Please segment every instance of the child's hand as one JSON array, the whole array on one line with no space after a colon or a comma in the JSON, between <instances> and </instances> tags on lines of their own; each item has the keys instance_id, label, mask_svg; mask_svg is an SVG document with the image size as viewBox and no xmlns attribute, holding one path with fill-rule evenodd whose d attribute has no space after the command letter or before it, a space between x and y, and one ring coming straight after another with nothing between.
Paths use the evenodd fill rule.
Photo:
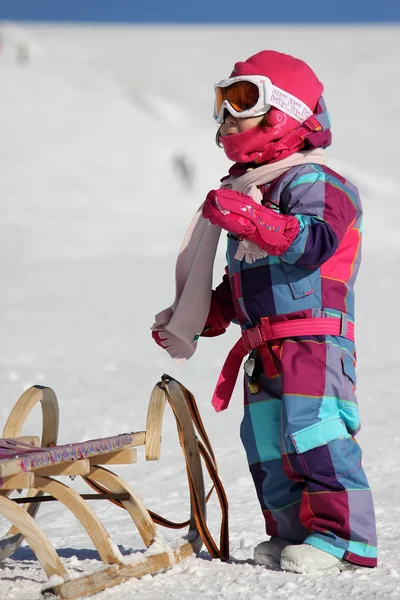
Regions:
<instances>
[{"instance_id":1,"label":"child's hand","mask_svg":"<svg viewBox=\"0 0 400 600\"><path fill-rule=\"evenodd\" d=\"M202 212L203 217L209 219L211 223L217 225L241 238L245 238L272 255L278 255L284 253L296 237L299 231L299 223L295 216L289 215L283 215L256 203L249 196L233 190L222 189L209 191Z\"/></svg>"}]
</instances>

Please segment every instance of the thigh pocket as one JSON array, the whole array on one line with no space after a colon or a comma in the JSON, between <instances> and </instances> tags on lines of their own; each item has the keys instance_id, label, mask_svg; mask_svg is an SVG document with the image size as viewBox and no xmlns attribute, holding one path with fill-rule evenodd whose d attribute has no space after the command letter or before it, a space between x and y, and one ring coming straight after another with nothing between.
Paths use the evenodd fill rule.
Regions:
<instances>
[{"instance_id":1,"label":"thigh pocket","mask_svg":"<svg viewBox=\"0 0 400 600\"><path fill-rule=\"evenodd\" d=\"M337 477L345 477L354 485L356 474L362 469L361 464L359 446L349 432L344 421L338 415L334 414L325 418L319 422L291 434L291 438L296 451L298 460L301 464L302 468L307 475L315 478L322 483L337 479ZM332 466L321 464L320 459L317 455L310 457L305 453L319 447L324 447L331 442L328 450Z\"/></svg>"},{"instance_id":2,"label":"thigh pocket","mask_svg":"<svg viewBox=\"0 0 400 600\"><path fill-rule=\"evenodd\" d=\"M350 399L351 396L355 394L356 386L356 375L354 361L353 357L347 354L342 354L341 359L342 371L348 385L346 386L345 393L345 399Z\"/></svg>"},{"instance_id":3,"label":"thigh pocket","mask_svg":"<svg viewBox=\"0 0 400 600\"><path fill-rule=\"evenodd\" d=\"M310 450L327 444L327 443L336 439L351 437L343 420L337 415L333 415L327 417L316 423L290 434L291 439L297 453L301 454Z\"/></svg>"},{"instance_id":4,"label":"thigh pocket","mask_svg":"<svg viewBox=\"0 0 400 600\"><path fill-rule=\"evenodd\" d=\"M343 399L340 400L339 405L339 413L350 432L354 435L360 428L360 420L356 395L356 375L353 357L347 354L342 354L341 359L341 363L344 382Z\"/></svg>"}]
</instances>

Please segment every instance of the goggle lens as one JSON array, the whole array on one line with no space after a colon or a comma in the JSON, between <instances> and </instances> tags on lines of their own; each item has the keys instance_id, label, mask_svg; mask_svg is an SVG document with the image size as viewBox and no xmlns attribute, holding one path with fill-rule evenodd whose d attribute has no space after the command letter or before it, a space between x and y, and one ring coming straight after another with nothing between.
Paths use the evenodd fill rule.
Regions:
<instances>
[{"instance_id":1,"label":"goggle lens","mask_svg":"<svg viewBox=\"0 0 400 600\"><path fill-rule=\"evenodd\" d=\"M257 85L248 81L240 81L232 84L232 85L225 87L216 87L216 109L217 115L220 111L223 103L226 99L235 111L240 113L252 108L257 104L259 97L259 89Z\"/></svg>"}]
</instances>

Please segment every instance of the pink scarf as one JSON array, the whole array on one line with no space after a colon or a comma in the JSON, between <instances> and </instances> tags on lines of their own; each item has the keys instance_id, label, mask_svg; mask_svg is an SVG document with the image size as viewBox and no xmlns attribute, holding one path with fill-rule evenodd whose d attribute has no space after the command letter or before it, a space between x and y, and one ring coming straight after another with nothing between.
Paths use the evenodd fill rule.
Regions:
<instances>
[{"instance_id":1,"label":"pink scarf","mask_svg":"<svg viewBox=\"0 0 400 600\"><path fill-rule=\"evenodd\" d=\"M272 108L267 112L268 127L256 127L234 135L220 136L220 142L227 157L231 160L238 163L246 163L253 162L260 165L265 163L269 164L280 161L297 152L305 146L304 134L310 133L310 128L304 129L304 124L300 124L295 120L276 108Z\"/></svg>"},{"instance_id":2,"label":"pink scarf","mask_svg":"<svg viewBox=\"0 0 400 600\"><path fill-rule=\"evenodd\" d=\"M221 232L221 228L212 224L201 216L204 202L197 211L187 231L180 249L175 269L176 291L175 300L171 306L156 315L152 330L158 332L168 353L180 365L193 355L196 349L198 339L204 327L210 307L214 260ZM233 177L224 180L221 187L227 187L249 195L260 204L263 196L257 187L272 181L295 166L308 163L325 164L325 153L321 148L296 153L280 161L260 166L237 178ZM244 240L239 247L237 258L252 262L266 253L253 244Z\"/></svg>"}]
</instances>

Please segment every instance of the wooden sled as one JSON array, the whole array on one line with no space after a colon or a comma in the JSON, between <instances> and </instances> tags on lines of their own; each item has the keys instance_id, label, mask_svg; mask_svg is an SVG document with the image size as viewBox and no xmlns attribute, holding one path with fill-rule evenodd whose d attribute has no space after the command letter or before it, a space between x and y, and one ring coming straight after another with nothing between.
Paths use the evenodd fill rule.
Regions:
<instances>
[{"instance_id":1,"label":"wooden sled","mask_svg":"<svg viewBox=\"0 0 400 600\"><path fill-rule=\"evenodd\" d=\"M0 512L12 525L7 534L0 541L0 562L12 555L25 538L49 579L42 591L66 600L88 596L123 582L133 577L137 578L164 570L199 551L204 542L211 555L225 560L229 558L226 497L218 476L214 455L203 427L193 396L176 380L164 375L152 391L148 408L146 430L66 445L57 445L59 414L57 398L50 388L39 386L30 387L16 403L6 423L0 443ZM170 404L176 418L178 433L185 459L191 499L191 516L187 522L179 524L170 523L148 511L131 486L104 465L136 463L137 457L136 447L144 444L146 460L160 459L162 422L166 401ZM40 504L49 500L57 500L72 512L87 531L104 565L101 569L77 578L70 578L54 547L35 521L35 516ZM88 503L95 499L107 499L125 508L135 525L147 549L139 560L121 556L116 545L112 542L105 528ZM200 455L202 455L219 497L222 513L220 547L214 542L206 523L206 496ZM158 544L155 522L175 527L188 526L187 536L176 547L166 548ZM23 425L32 409L40 401L43 419L42 437L20 435ZM79 494L53 476L80 476L95 490L94 494ZM29 493L23 498L9 496L13 491L27 489ZM197 439L195 425L201 440Z\"/></svg>"}]
</instances>

